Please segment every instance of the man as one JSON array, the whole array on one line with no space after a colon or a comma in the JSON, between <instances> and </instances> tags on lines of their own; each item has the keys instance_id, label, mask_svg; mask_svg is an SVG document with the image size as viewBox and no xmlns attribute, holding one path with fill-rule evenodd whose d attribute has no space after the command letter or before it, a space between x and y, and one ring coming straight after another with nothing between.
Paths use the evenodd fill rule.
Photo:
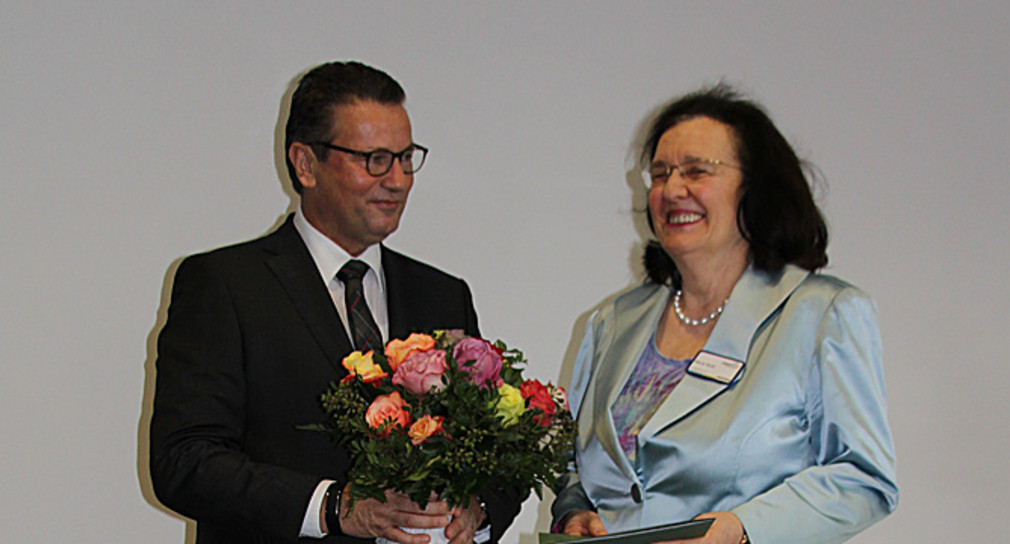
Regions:
<instances>
[{"instance_id":1,"label":"man","mask_svg":"<svg viewBox=\"0 0 1010 544\"><path fill-rule=\"evenodd\" d=\"M443 527L453 544L499 538L520 509L518 495L490 491L472 499L469 507L450 510L444 501L431 502L424 511L403 495L387 491L387 501L360 500L350 513L346 472L351 464L346 451L321 434L295 428L324 418L318 399L328 385L346 374L340 363L346 354L421 330L457 328L479 335L470 290L464 282L380 245L397 227L417 170L422 165L427 150L413 142L401 86L385 73L359 63L327 63L305 74L294 93L286 129L287 166L296 191L301 194L301 207L275 232L253 241L185 259L176 273L167 322L159 337L156 390L151 428L151 470L155 493L166 506L197 521L197 543L299 542L348 542L381 536L405 544L426 544L427 536L408 534L397 527ZM345 276L344 265L351 261L361 263L356 275Z\"/></svg>"}]
</instances>

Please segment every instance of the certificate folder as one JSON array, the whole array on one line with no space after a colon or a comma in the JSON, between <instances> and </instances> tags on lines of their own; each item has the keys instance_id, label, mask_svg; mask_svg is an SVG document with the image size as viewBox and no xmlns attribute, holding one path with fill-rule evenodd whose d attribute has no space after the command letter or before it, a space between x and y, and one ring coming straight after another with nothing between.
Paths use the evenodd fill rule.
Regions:
<instances>
[{"instance_id":1,"label":"certificate folder","mask_svg":"<svg viewBox=\"0 0 1010 544\"><path fill-rule=\"evenodd\" d=\"M583 537L559 534L539 533L539 544L649 544L657 542L681 540L701 537L705 534L714 519L701 519L620 532L598 537Z\"/></svg>"}]
</instances>

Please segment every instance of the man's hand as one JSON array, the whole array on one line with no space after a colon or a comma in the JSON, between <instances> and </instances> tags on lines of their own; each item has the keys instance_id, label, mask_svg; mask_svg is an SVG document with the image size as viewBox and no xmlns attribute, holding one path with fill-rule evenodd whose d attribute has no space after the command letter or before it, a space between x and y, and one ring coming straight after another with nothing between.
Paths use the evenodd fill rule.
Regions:
<instances>
[{"instance_id":1,"label":"man's hand","mask_svg":"<svg viewBox=\"0 0 1010 544\"><path fill-rule=\"evenodd\" d=\"M576 510L566 515L563 521L561 532L568 535L587 537L603 536L608 534L599 516L596 512L585 510Z\"/></svg>"},{"instance_id":2,"label":"man's hand","mask_svg":"<svg viewBox=\"0 0 1010 544\"><path fill-rule=\"evenodd\" d=\"M477 529L483 524L485 516L480 507L480 501L478 497L471 497L469 506L465 508L459 507L452 510L453 519L445 531L446 537L450 539L450 544L468 544L472 543Z\"/></svg>"},{"instance_id":3,"label":"man's hand","mask_svg":"<svg viewBox=\"0 0 1010 544\"><path fill-rule=\"evenodd\" d=\"M428 544L429 536L406 533L399 527L426 528L442 528L449 525L449 515L453 513L446 502L437 500L438 496L433 494L426 508L422 509L406 495L391 491L386 491L386 503L371 499L358 500L351 513L349 492L345 488L340 511L340 528L344 534L365 538L382 537L403 544Z\"/></svg>"}]
</instances>

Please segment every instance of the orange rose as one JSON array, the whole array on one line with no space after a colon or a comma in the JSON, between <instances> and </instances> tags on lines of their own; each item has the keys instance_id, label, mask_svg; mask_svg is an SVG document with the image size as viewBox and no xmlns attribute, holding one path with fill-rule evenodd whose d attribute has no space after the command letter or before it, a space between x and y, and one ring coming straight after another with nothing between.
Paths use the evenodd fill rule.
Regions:
<instances>
[{"instance_id":1,"label":"orange rose","mask_svg":"<svg viewBox=\"0 0 1010 544\"><path fill-rule=\"evenodd\" d=\"M425 351L433 348L435 343L435 339L428 335L416 333L412 333L406 340L393 340L388 343L385 349L385 354L391 370L395 372L400 363L408 357L413 351Z\"/></svg>"},{"instance_id":2,"label":"orange rose","mask_svg":"<svg viewBox=\"0 0 1010 544\"><path fill-rule=\"evenodd\" d=\"M364 382L370 383L381 380L388 375L382 368L373 361L373 352L369 351L363 354L359 351L354 351L343 359L342 364L349 372L351 376L360 376Z\"/></svg>"},{"instance_id":3,"label":"orange rose","mask_svg":"<svg viewBox=\"0 0 1010 544\"><path fill-rule=\"evenodd\" d=\"M393 429L398 427L405 428L410 425L410 414L404 409L408 406L397 391L387 395L379 395L367 409L365 417L367 422L372 429L379 429L386 425L381 433L382 437L388 436Z\"/></svg>"},{"instance_id":4,"label":"orange rose","mask_svg":"<svg viewBox=\"0 0 1010 544\"><path fill-rule=\"evenodd\" d=\"M440 416L433 417L429 415L425 415L416 421L409 429L408 434L411 439L411 443L416 446L426 441L430 436L443 431L442 424L443 418Z\"/></svg>"}]
</instances>

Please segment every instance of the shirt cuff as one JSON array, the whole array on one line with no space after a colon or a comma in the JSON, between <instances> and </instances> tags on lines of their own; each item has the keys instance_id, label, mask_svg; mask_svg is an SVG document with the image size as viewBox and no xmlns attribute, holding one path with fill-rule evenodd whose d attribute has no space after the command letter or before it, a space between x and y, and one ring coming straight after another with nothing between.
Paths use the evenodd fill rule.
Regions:
<instances>
[{"instance_id":1,"label":"shirt cuff","mask_svg":"<svg viewBox=\"0 0 1010 544\"><path fill-rule=\"evenodd\" d=\"M329 485L335 482L334 480L322 480L315 489L309 503L304 517L299 537L322 538L326 536L321 527L320 520L320 516L323 500Z\"/></svg>"}]
</instances>

